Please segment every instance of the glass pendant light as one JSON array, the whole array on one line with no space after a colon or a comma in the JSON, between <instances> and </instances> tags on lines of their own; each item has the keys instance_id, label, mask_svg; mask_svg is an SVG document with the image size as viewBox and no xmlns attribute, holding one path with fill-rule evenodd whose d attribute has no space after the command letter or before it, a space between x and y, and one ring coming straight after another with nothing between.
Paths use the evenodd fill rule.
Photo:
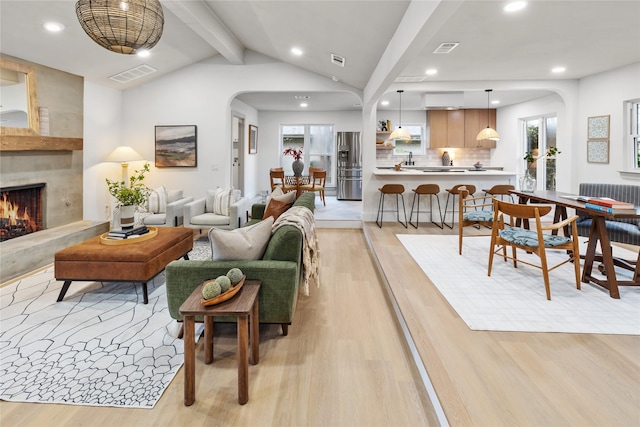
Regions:
<instances>
[{"instance_id":1,"label":"glass pendant light","mask_svg":"<svg viewBox=\"0 0 640 427\"><path fill-rule=\"evenodd\" d=\"M396 90L399 94L400 98L399 121L399 125L397 129L393 131L389 137L389 140L401 139L402 140L410 140L411 138L409 132L401 127L401 111L402 113L401 101L402 93L405 91L401 90Z\"/></svg>"},{"instance_id":2,"label":"glass pendant light","mask_svg":"<svg viewBox=\"0 0 640 427\"><path fill-rule=\"evenodd\" d=\"M489 122L489 99L490 93L493 89L486 89L485 92L487 92L487 127L479 132L476 138L479 141L488 139L489 140L500 141L500 136L497 131L490 127Z\"/></svg>"}]
</instances>

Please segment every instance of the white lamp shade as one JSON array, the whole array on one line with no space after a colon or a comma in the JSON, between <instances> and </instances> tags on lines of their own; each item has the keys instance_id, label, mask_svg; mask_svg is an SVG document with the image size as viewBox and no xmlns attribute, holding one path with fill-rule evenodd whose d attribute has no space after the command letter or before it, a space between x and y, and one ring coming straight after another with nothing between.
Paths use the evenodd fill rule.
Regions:
<instances>
[{"instance_id":1,"label":"white lamp shade","mask_svg":"<svg viewBox=\"0 0 640 427\"><path fill-rule=\"evenodd\" d=\"M400 127L393 131L389 137L389 140L401 139L402 140L408 140L412 139L408 131Z\"/></svg>"},{"instance_id":2,"label":"white lamp shade","mask_svg":"<svg viewBox=\"0 0 640 427\"><path fill-rule=\"evenodd\" d=\"M125 163L131 161L139 160L143 160L142 156L130 147L126 146L118 146L106 159L107 162L114 162Z\"/></svg>"},{"instance_id":3,"label":"white lamp shade","mask_svg":"<svg viewBox=\"0 0 640 427\"><path fill-rule=\"evenodd\" d=\"M491 140L498 141L500 140L500 136L497 132L497 131L489 127L487 127L479 132L476 138L478 141L485 140Z\"/></svg>"}]
</instances>

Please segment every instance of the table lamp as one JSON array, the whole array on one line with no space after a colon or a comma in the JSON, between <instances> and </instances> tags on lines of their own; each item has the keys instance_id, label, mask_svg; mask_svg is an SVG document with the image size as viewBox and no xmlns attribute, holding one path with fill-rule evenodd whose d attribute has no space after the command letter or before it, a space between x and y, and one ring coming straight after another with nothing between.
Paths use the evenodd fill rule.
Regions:
<instances>
[{"instance_id":1,"label":"table lamp","mask_svg":"<svg viewBox=\"0 0 640 427\"><path fill-rule=\"evenodd\" d=\"M126 146L118 146L106 159L107 162L120 162L122 167L122 180L125 184L125 186L129 187L128 172L128 162L133 161L139 160L143 160L142 156L130 147Z\"/></svg>"}]
</instances>

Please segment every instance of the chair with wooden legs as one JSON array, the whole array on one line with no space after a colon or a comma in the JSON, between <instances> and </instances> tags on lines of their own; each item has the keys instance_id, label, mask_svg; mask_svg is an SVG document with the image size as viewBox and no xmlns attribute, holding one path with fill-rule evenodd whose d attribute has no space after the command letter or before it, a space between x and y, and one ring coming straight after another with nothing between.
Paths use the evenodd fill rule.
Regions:
<instances>
[{"instance_id":1,"label":"chair with wooden legs","mask_svg":"<svg viewBox=\"0 0 640 427\"><path fill-rule=\"evenodd\" d=\"M326 207L325 194L326 171L319 168L315 168L312 173L310 177L310 183L301 186L300 189L307 192L318 192L323 203ZM311 167L310 172L311 174Z\"/></svg>"},{"instance_id":2,"label":"chair with wooden legs","mask_svg":"<svg viewBox=\"0 0 640 427\"><path fill-rule=\"evenodd\" d=\"M469 191L464 187L460 187L458 193L459 198L458 215L459 255L462 255L463 231L465 227L472 226L479 228L482 226L492 227L494 218L493 206L493 202L485 203L485 196L469 197ZM476 203L481 200L483 203Z\"/></svg>"},{"instance_id":3,"label":"chair with wooden legs","mask_svg":"<svg viewBox=\"0 0 640 427\"><path fill-rule=\"evenodd\" d=\"M286 184L284 169L282 168L270 168L270 181L271 191L273 191L276 186L281 186L283 192L285 193L289 191L295 190L295 187L291 187Z\"/></svg>"},{"instance_id":4,"label":"chair with wooden legs","mask_svg":"<svg viewBox=\"0 0 640 427\"><path fill-rule=\"evenodd\" d=\"M552 206L546 205L534 205L514 204L493 198L495 212L492 232L488 268L488 276L491 275L494 254L499 254L504 260L511 259L515 269L519 261L542 270L547 300L551 299L549 279L549 272L567 263L573 263L577 290L581 289L580 280L580 261L577 224L577 214L563 221L543 226L540 218L551 211ZM558 250L567 251L568 256L561 262L549 268L546 253L550 250ZM540 265L527 262L517 258L517 249L536 254L540 259ZM515 226L517 220L535 220L535 229L531 230ZM570 236L543 233L543 231L557 232L565 227L570 227ZM507 255L507 247L512 247L511 256ZM509 217L509 223L505 225L505 217Z\"/></svg>"},{"instance_id":5,"label":"chair with wooden legs","mask_svg":"<svg viewBox=\"0 0 640 427\"><path fill-rule=\"evenodd\" d=\"M504 196L509 196L512 203L516 201L513 196L508 190L515 190L515 186L508 184L499 184L493 186L489 189L482 189L485 193L485 198L494 197L498 197L502 200L504 200Z\"/></svg>"},{"instance_id":6,"label":"chair with wooden legs","mask_svg":"<svg viewBox=\"0 0 640 427\"><path fill-rule=\"evenodd\" d=\"M384 199L386 195L396 195L396 208L395 210L397 217L398 222L402 224L407 229L407 224L406 211L403 194L404 192L404 186L401 184L384 184L380 189L379 187L380 195L379 206L376 221L377 224L381 229L382 225L384 212ZM400 199L402 202L402 209L404 217L404 222L400 221L400 217L399 213L400 209Z\"/></svg>"},{"instance_id":7,"label":"chair with wooden legs","mask_svg":"<svg viewBox=\"0 0 640 427\"><path fill-rule=\"evenodd\" d=\"M435 225L442 229L443 227L442 222L443 222L439 196L440 188L437 184L422 184L412 190L414 193L409 222L414 228L418 228L419 224L420 202L421 195L429 195L429 199L430 211L424 211L430 213L430 221ZM433 219L433 199L434 195L437 201L439 222L435 222ZM412 221L414 210L415 206L416 220L415 225Z\"/></svg>"},{"instance_id":8,"label":"chair with wooden legs","mask_svg":"<svg viewBox=\"0 0 640 427\"><path fill-rule=\"evenodd\" d=\"M454 225L455 213L456 203L455 199L458 194L458 189L464 186L471 196L477 191L475 185L469 184L457 184L451 188L444 190L448 193L445 205L445 210L443 216L443 224L452 229ZM451 225L446 223L446 216L448 211L449 201L450 198L452 198L451 213L452 216L451 221Z\"/></svg>"}]
</instances>

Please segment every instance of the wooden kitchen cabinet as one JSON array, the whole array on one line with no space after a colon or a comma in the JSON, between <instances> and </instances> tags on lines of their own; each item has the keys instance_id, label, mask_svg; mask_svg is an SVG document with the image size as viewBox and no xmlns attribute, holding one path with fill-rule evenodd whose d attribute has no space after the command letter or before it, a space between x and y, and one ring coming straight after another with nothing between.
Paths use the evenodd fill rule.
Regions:
<instances>
[{"instance_id":1,"label":"wooden kitchen cabinet","mask_svg":"<svg viewBox=\"0 0 640 427\"><path fill-rule=\"evenodd\" d=\"M487 122L492 129L496 129L496 109L491 109L470 109L465 110L464 127L465 137L464 139L466 148L496 148L496 141L490 140L485 140L477 141L476 138L477 134L483 129L487 127ZM487 120L487 113L488 115L488 123Z\"/></svg>"},{"instance_id":2,"label":"wooden kitchen cabinet","mask_svg":"<svg viewBox=\"0 0 640 427\"><path fill-rule=\"evenodd\" d=\"M430 148L495 148L495 141L487 140L479 141L475 140L478 133L487 126L487 110L477 109L467 109L463 110L431 110L427 112L427 120L429 124L430 132ZM496 109L489 109L489 123L491 127L495 129L496 115Z\"/></svg>"},{"instance_id":3,"label":"wooden kitchen cabinet","mask_svg":"<svg viewBox=\"0 0 640 427\"><path fill-rule=\"evenodd\" d=\"M427 112L427 118L430 130L430 148L464 148L464 110L432 110Z\"/></svg>"}]
</instances>

